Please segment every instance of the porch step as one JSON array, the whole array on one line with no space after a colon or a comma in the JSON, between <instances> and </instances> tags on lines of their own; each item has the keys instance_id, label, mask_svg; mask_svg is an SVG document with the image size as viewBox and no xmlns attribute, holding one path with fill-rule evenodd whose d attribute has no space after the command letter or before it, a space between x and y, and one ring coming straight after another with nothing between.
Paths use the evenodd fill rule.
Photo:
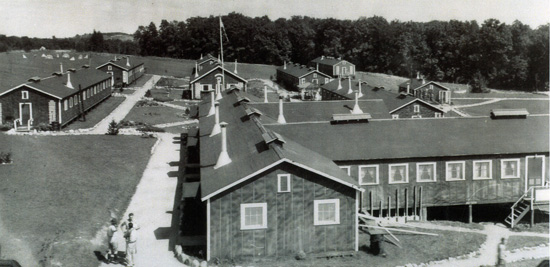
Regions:
<instances>
[{"instance_id":1,"label":"porch step","mask_svg":"<svg viewBox=\"0 0 550 267\"><path fill-rule=\"evenodd\" d=\"M18 132L29 132L31 131L27 128L29 127L24 126L26 127L20 127L22 126L16 128L17 133Z\"/></svg>"}]
</instances>

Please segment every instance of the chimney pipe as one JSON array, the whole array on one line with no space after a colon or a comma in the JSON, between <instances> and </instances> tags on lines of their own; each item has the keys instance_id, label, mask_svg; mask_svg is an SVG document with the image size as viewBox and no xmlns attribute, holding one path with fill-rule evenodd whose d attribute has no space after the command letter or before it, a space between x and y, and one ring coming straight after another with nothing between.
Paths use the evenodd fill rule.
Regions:
<instances>
[{"instance_id":1,"label":"chimney pipe","mask_svg":"<svg viewBox=\"0 0 550 267\"><path fill-rule=\"evenodd\" d=\"M71 82L70 76L70 72L66 73L68 74L67 78L67 82L66 86L72 89L74 89L74 88Z\"/></svg>"},{"instance_id":2,"label":"chimney pipe","mask_svg":"<svg viewBox=\"0 0 550 267\"><path fill-rule=\"evenodd\" d=\"M131 66L129 61L129 57L127 55L127 61L126 66L130 67Z\"/></svg>"},{"instance_id":3,"label":"chimney pipe","mask_svg":"<svg viewBox=\"0 0 550 267\"><path fill-rule=\"evenodd\" d=\"M234 73L237 74L238 73L237 70L237 59L235 59L235 68Z\"/></svg>"},{"instance_id":4,"label":"chimney pipe","mask_svg":"<svg viewBox=\"0 0 550 267\"><path fill-rule=\"evenodd\" d=\"M316 70L319 71L319 64L317 62L316 66Z\"/></svg>"},{"instance_id":5,"label":"chimney pipe","mask_svg":"<svg viewBox=\"0 0 550 267\"><path fill-rule=\"evenodd\" d=\"M417 71L417 75L416 79L420 79L420 72Z\"/></svg>"},{"instance_id":6,"label":"chimney pipe","mask_svg":"<svg viewBox=\"0 0 550 267\"><path fill-rule=\"evenodd\" d=\"M349 84L349 88L347 94L352 94L353 92L352 88L351 77L348 78Z\"/></svg>"},{"instance_id":7,"label":"chimney pipe","mask_svg":"<svg viewBox=\"0 0 550 267\"><path fill-rule=\"evenodd\" d=\"M425 80L423 76L422 78L422 85L426 84L425 83Z\"/></svg>"},{"instance_id":8,"label":"chimney pipe","mask_svg":"<svg viewBox=\"0 0 550 267\"><path fill-rule=\"evenodd\" d=\"M199 63L195 62L195 78L199 77L198 76L198 64Z\"/></svg>"},{"instance_id":9,"label":"chimney pipe","mask_svg":"<svg viewBox=\"0 0 550 267\"><path fill-rule=\"evenodd\" d=\"M338 85L337 90L343 89L342 88L341 79L342 78L338 77Z\"/></svg>"},{"instance_id":10,"label":"chimney pipe","mask_svg":"<svg viewBox=\"0 0 550 267\"><path fill-rule=\"evenodd\" d=\"M323 54L321 57L321 60L325 60L323 59L325 58Z\"/></svg>"},{"instance_id":11,"label":"chimney pipe","mask_svg":"<svg viewBox=\"0 0 550 267\"><path fill-rule=\"evenodd\" d=\"M267 87L268 86L264 85L264 103L268 103L267 92Z\"/></svg>"},{"instance_id":12,"label":"chimney pipe","mask_svg":"<svg viewBox=\"0 0 550 267\"><path fill-rule=\"evenodd\" d=\"M277 121L280 124L286 124L286 121L283 112L283 99L284 98L280 97L279 102L279 113Z\"/></svg>"},{"instance_id":13,"label":"chimney pipe","mask_svg":"<svg viewBox=\"0 0 550 267\"><path fill-rule=\"evenodd\" d=\"M286 61L284 61L284 69L286 69L287 68L286 63Z\"/></svg>"},{"instance_id":14,"label":"chimney pipe","mask_svg":"<svg viewBox=\"0 0 550 267\"><path fill-rule=\"evenodd\" d=\"M361 88L361 80L357 80L359 81L359 87L358 88L359 92L358 97L362 97L363 96Z\"/></svg>"},{"instance_id":15,"label":"chimney pipe","mask_svg":"<svg viewBox=\"0 0 550 267\"><path fill-rule=\"evenodd\" d=\"M220 58L220 54L218 54L218 62L221 62Z\"/></svg>"},{"instance_id":16,"label":"chimney pipe","mask_svg":"<svg viewBox=\"0 0 550 267\"><path fill-rule=\"evenodd\" d=\"M203 59L203 54L201 52L200 57L200 59Z\"/></svg>"},{"instance_id":17,"label":"chimney pipe","mask_svg":"<svg viewBox=\"0 0 550 267\"><path fill-rule=\"evenodd\" d=\"M410 83L407 83L407 94L410 94Z\"/></svg>"},{"instance_id":18,"label":"chimney pipe","mask_svg":"<svg viewBox=\"0 0 550 267\"><path fill-rule=\"evenodd\" d=\"M211 107L207 116L207 117L215 114L215 100L214 91L212 91L210 92L211 98Z\"/></svg>"},{"instance_id":19,"label":"chimney pipe","mask_svg":"<svg viewBox=\"0 0 550 267\"><path fill-rule=\"evenodd\" d=\"M218 101L222 99L221 88L221 81L219 81L216 86L216 101Z\"/></svg>"},{"instance_id":20,"label":"chimney pipe","mask_svg":"<svg viewBox=\"0 0 550 267\"><path fill-rule=\"evenodd\" d=\"M211 137L220 133L221 129L220 130L219 113L219 103L217 102L215 102L215 123L211 133L210 136Z\"/></svg>"},{"instance_id":21,"label":"chimney pipe","mask_svg":"<svg viewBox=\"0 0 550 267\"><path fill-rule=\"evenodd\" d=\"M217 169L228 164L232 162L232 161L229 156L227 150L226 126L229 125L225 122L221 122L220 125L221 129L221 133L222 143L221 152L219 156L216 165L212 168Z\"/></svg>"},{"instance_id":22,"label":"chimney pipe","mask_svg":"<svg viewBox=\"0 0 550 267\"><path fill-rule=\"evenodd\" d=\"M359 95L358 91L355 91L355 104L353 110L350 112L353 114L362 114L363 112L360 108L358 104L358 101Z\"/></svg>"},{"instance_id":23,"label":"chimney pipe","mask_svg":"<svg viewBox=\"0 0 550 267\"><path fill-rule=\"evenodd\" d=\"M61 62L60 65L60 73L63 73L63 66Z\"/></svg>"}]
</instances>

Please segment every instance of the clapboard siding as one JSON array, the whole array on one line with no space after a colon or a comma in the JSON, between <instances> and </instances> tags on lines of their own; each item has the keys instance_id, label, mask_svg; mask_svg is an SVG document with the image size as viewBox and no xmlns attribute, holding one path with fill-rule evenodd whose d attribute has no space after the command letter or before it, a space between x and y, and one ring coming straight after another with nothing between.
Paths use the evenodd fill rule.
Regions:
<instances>
[{"instance_id":1,"label":"clapboard siding","mask_svg":"<svg viewBox=\"0 0 550 267\"><path fill-rule=\"evenodd\" d=\"M291 255L301 250L307 253L335 251L353 250L355 241L354 219L355 205L355 194L354 190L313 173L300 169L291 164L283 163L232 189L228 190L224 193L211 199L211 212L210 217L211 233L210 258L257 257ZM240 230L240 204L247 203L263 203L267 203L267 229L251 230ZM340 199L340 225L314 226L314 200L321 199ZM277 193L277 174L291 173L291 192L285 193Z\"/></svg>"}]
</instances>

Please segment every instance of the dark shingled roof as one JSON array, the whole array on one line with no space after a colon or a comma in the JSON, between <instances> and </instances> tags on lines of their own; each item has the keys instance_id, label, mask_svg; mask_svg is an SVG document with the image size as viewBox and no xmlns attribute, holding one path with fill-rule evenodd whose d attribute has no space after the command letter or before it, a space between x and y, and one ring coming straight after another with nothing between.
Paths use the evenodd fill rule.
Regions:
<instances>
[{"instance_id":1,"label":"dark shingled roof","mask_svg":"<svg viewBox=\"0 0 550 267\"><path fill-rule=\"evenodd\" d=\"M305 67L301 65L287 64L286 69L282 66L278 68L277 69L277 70L295 77L301 77L309 73L314 72L327 78L331 78L330 76L319 71L314 69L310 69L310 67L305 66Z\"/></svg>"},{"instance_id":2,"label":"dark shingled roof","mask_svg":"<svg viewBox=\"0 0 550 267\"><path fill-rule=\"evenodd\" d=\"M202 78L202 76L206 74L216 68L222 69L222 67L220 63L214 63L216 64L209 65L205 65L202 69L198 71L198 77L195 78L194 73L190 82L191 83L193 83ZM224 67L223 69L226 75L230 75L246 83L248 81L247 80L238 75Z\"/></svg>"},{"instance_id":3,"label":"dark shingled roof","mask_svg":"<svg viewBox=\"0 0 550 267\"><path fill-rule=\"evenodd\" d=\"M144 62L134 57L125 56L125 57L120 58L115 61L110 61L100 65L96 68L100 68L106 65L112 65L116 66L125 70L130 70L144 64ZM127 65L128 61L130 66Z\"/></svg>"},{"instance_id":4,"label":"dark shingled roof","mask_svg":"<svg viewBox=\"0 0 550 267\"><path fill-rule=\"evenodd\" d=\"M201 59L197 60L197 64L200 65L210 60L214 60L217 61L218 59L214 57L210 54L207 54L206 56Z\"/></svg>"},{"instance_id":5,"label":"dark shingled roof","mask_svg":"<svg viewBox=\"0 0 550 267\"><path fill-rule=\"evenodd\" d=\"M324 121L331 121L333 114L343 114L350 113L355 104L355 100L348 100L346 101L315 101L293 102L284 102L283 107L284 116L287 122L301 122ZM391 115L382 100L358 100L359 106L364 113L368 113L375 119L391 119ZM251 103L248 105L255 107L267 116L276 120L279 113L279 104L276 102L272 103Z\"/></svg>"},{"instance_id":6,"label":"dark shingled roof","mask_svg":"<svg viewBox=\"0 0 550 267\"><path fill-rule=\"evenodd\" d=\"M525 119L510 119L496 120L486 117L442 119L420 119L386 120L371 121L366 123L332 125L327 123L279 124L270 124L265 127L289 137L304 146L336 161L357 160L392 159L399 159L429 157L442 157L470 155L491 155L525 153L547 153L549 149L549 116L530 116Z\"/></svg>"},{"instance_id":7,"label":"dark shingled roof","mask_svg":"<svg viewBox=\"0 0 550 267\"><path fill-rule=\"evenodd\" d=\"M355 65L347 61L342 59L338 59L333 57L317 57L310 62L313 63L317 63L321 64L330 65L332 66L344 61L348 62L351 65Z\"/></svg>"},{"instance_id":8,"label":"dark shingled roof","mask_svg":"<svg viewBox=\"0 0 550 267\"><path fill-rule=\"evenodd\" d=\"M54 75L49 77L43 78L38 82L28 82L22 85L30 88L38 90L61 99L67 97L76 93L80 84L82 89L87 88L102 81L109 79L111 75L99 70L84 68L85 69L80 69L75 72L70 72L71 83L75 89L72 89L66 86L67 80L67 72L65 72L60 76ZM4 92L0 92L0 95L6 93L11 90L5 90ZM11 89L19 88L19 86Z\"/></svg>"},{"instance_id":9,"label":"dark shingled roof","mask_svg":"<svg viewBox=\"0 0 550 267\"><path fill-rule=\"evenodd\" d=\"M360 99L381 99L386 106L388 111L392 111L395 109L418 100L418 98L408 95L398 94L388 91L384 89L371 86L367 84L362 81L361 87L361 91L363 95ZM320 87L324 89L351 99L355 99L355 94L348 94L349 88L349 79L344 79L341 81L342 89L337 90L338 86L338 79L334 79L334 80ZM351 80L351 87L353 91L359 90L359 80ZM442 110L426 102L422 102L427 105L439 110Z\"/></svg>"},{"instance_id":10,"label":"dark shingled roof","mask_svg":"<svg viewBox=\"0 0 550 267\"><path fill-rule=\"evenodd\" d=\"M246 104L236 105L237 99L236 94L223 92L224 96L220 101L220 122L228 122L227 131L227 141L228 153L232 162L217 169L213 169L221 149L221 133L212 137L209 136L214 124L214 116L206 117L211 105L208 99L201 101L199 109L201 184L201 196L204 200L243 181L245 177L252 178L257 171L278 165L279 163L286 162L321 173L326 177L360 190L355 180L350 177L336 165L333 161L314 152L294 142L287 137L282 137L286 140L282 147L274 143L266 145L262 135L267 132L262 123L262 117L249 118L246 114Z\"/></svg>"},{"instance_id":11,"label":"dark shingled roof","mask_svg":"<svg viewBox=\"0 0 550 267\"><path fill-rule=\"evenodd\" d=\"M419 86L423 85L422 83L422 79L418 79L414 78L409 80L405 82L404 82L399 85L399 88L406 88L408 83L409 85L410 83L410 89L412 90L419 87ZM425 82L426 83L428 83L427 79Z\"/></svg>"}]
</instances>

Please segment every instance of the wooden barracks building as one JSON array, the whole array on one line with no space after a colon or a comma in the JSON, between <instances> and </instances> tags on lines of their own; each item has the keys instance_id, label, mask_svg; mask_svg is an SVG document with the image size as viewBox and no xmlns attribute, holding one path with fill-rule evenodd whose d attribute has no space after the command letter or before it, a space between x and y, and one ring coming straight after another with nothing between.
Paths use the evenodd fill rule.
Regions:
<instances>
[{"instance_id":1,"label":"wooden barracks building","mask_svg":"<svg viewBox=\"0 0 550 267\"><path fill-rule=\"evenodd\" d=\"M222 67L220 63L211 56L209 54L207 57L198 60L192 74L189 86L191 93L191 99L201 99L201 94L214 90L219 87L223 91L224 91L232 87L240 88L246 91L248 81L237 74L237 68L235 64L235 71L231 71L224 67L222 73ZM224 83L223 78L225 77L225 88L221 88Z\"/></svg>"},{"instance_id":2,"label":"wooden barracks building","mask_svg":"<svg viewBox=\"0 0 550 267\"><path fill-rule=\"evenodd\" d=\"M7 123L14 123L15 129L23 129L30 130L31 127L41 124L48 124L57 123L61 126L65 125L96 105L105 99L111 96L111 75L98 70L86 68L76 70L72 68L65 72L56 72L52 76L43 78L36 77L30 78L28 82L0 92L0 124Z\"/></svg>"},{"instance_id":3,"label":"wooden barracks building","mask_svg":"<svg viewBox=\"0 0 550 267\"><path fill-rule=\"evenodd\" d=\"M126 86L133 83L145 73L144 63L135 58L130 58L128 55L123 57L114 59L97 67L97 69L107 73L112 76L111 82L111 86L121 87L122 86Z\"/></svg>"},{"instance_id":4,"label":"wooden barracks building","mask_svg":"<svg viewBox=\"0 0 550 267\"><path fill-rule=\"evenodd\" d=\"M337 77L345 77L354 76L356 70L355 65L347 61L340 58L336 58L328 56L321 56L316 58L309 63L307 66L315 68L324 73L336 78Z\"/></svg>"},{"instance_id":5,"label":"wooden barracks building","mask_svg":"<svg viewBox=\"0 0 550 267\"><path fill-rule=\"evenodd\" d=\"M252 102L245 92L237 90L223 91L223 96L216 105L206 98L199 104L199 130L187 138L187 143L198 147L200 176L200 189L197 196L203 202L206 215L207 258L232 258L242 256L271 256L292 255L300 251L310 254L337 253L359 250L359 214L398 217L418 215L424 220L431 208L469 204L470 210L477 204L509 204L513 211L505 222L513 225L529 212L528 204L548 203L549 131L549 115L529 115L525 111L511 110L496 110L484 117L413 119L394 120L390 118L375 118L366 112L354 112L359 102L345 104L349 109L334 106L334 111L340 113L309 120L305 119L298 102L289 110L290 103L280 102L275 115L272 106Z\"/></svg>"}]
</instances>

